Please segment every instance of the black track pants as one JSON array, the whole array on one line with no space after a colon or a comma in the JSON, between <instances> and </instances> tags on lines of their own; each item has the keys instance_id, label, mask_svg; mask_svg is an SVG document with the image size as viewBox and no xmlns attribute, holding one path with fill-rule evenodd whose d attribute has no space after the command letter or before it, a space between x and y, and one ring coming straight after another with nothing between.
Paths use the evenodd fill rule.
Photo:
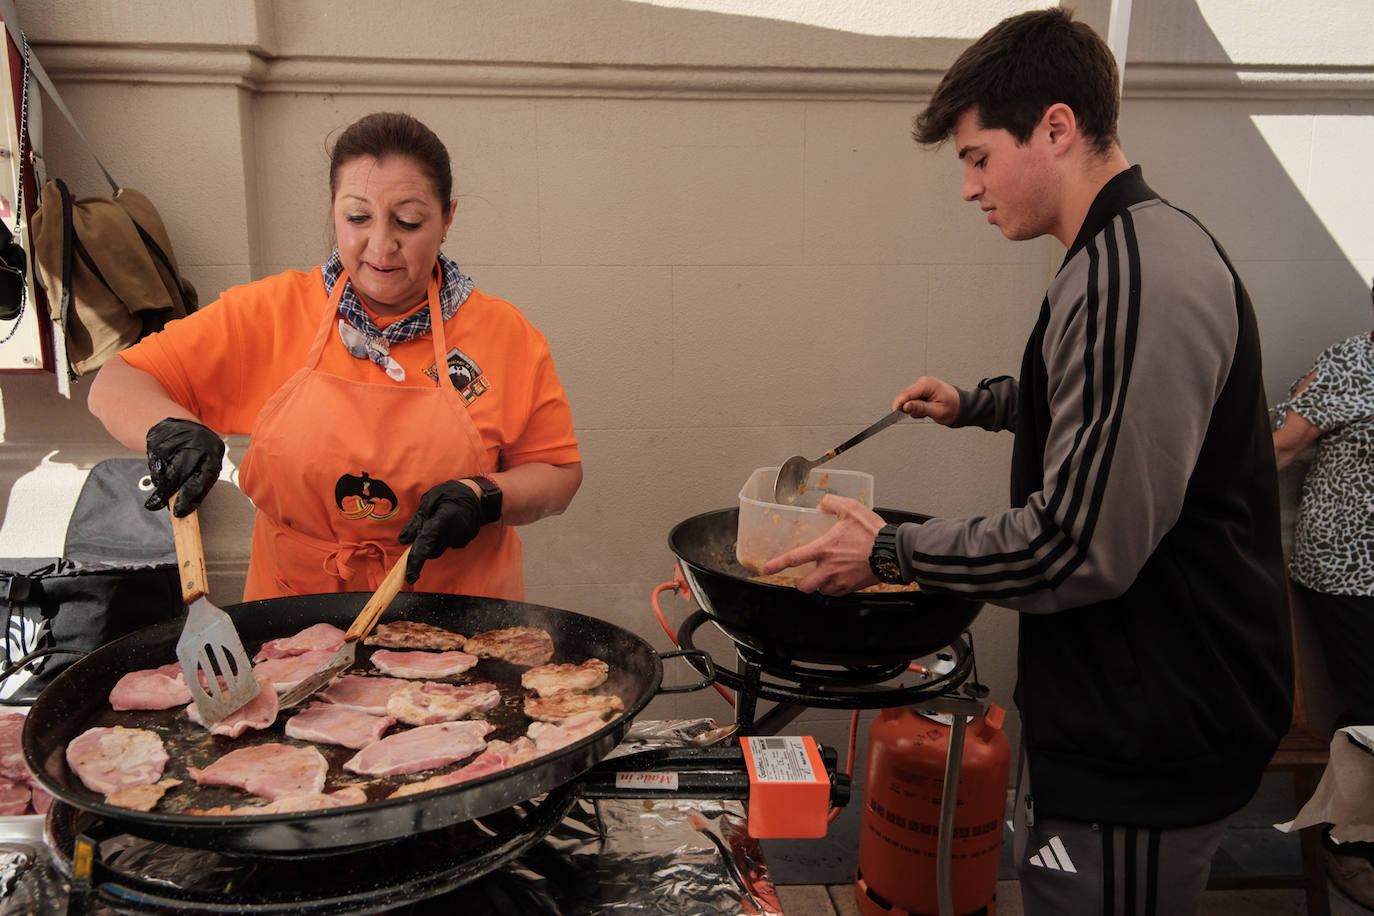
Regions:
<instances>
[{"instance_id":1,"label":"black track pants","mask_svg":"<svg viewBox=\"0 0 1374 916\"><path fill-rule=\"evenodd\" d=\"M1027 829L1018 867L1025 916L1191 916L1197 912L1215 851L1226 830L1227 820L1195 827L1171 829L1113 826L1040 817Z\"/></svg>"}]
</instances>

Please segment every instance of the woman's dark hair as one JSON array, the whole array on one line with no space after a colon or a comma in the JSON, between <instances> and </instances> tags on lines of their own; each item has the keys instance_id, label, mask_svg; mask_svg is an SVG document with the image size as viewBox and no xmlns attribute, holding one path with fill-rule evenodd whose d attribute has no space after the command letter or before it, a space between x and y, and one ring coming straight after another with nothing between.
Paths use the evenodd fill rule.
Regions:
<instances>
[{"instance_id":1,"label":"woman's dark hair","mask_svg":"<svg viewBox=\"0 0 1374 916\"><path fill-rule=\"evenodd\" d=\"M960 55L941 80L925 110L916 117L913 136L922 145L938 145L950 136L963 113L976 106L980 128L1006 130L1020 143L1027 143L1047 108L1059 102L1073 109L1079 128L1097 152L1105 152L1118 141L1119 94L1117 65L1108 46L1090 26L1072 19L1072 11L1052 7L1009 17L993 27Z\"/></svg>"},{"instance_id":2,"label":"woman's dark hair","mask_svg":"<svg viewBox=\"0 0 1374 916\"><path fill-rule=\"evenodd\" d=\"M411 159L424 171L434 185L441 207L447 208L451 199L452 175L448 151L434 132L416 118L403 113L374 113L360 119L345 129L334 144L331 154L329 181L331 197L336 193L338 172L342 166L359 157L368 156L379 160L387 156L399 156Z\"/></svg>"}]
</instances>

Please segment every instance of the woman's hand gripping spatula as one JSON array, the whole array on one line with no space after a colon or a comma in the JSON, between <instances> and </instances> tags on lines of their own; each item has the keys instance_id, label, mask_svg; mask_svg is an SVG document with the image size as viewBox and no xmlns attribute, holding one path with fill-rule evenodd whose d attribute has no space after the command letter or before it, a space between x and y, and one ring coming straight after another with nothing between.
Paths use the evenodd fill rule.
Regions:
<instances>
[{"instance_id":1,"label":"woman's hand gripping spatula","mask_svg":"<svg viewBox=\"0 0 1374 916\"><path fill-rule=\"evenodd\" d=\"M187 610L187 619L177 645L177 657L185 680L201 717L208 728L251 701L259 693L260 687L231 617L208 600L204 552L196 511L180 519L172 510L171 519L180 576L182 594Z\"/></svg>"}]
</instances>

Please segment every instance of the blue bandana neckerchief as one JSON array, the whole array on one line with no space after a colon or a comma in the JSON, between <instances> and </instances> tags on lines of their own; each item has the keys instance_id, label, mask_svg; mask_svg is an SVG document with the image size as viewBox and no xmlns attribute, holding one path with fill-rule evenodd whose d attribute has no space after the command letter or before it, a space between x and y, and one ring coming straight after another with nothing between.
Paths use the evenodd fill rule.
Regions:
<instances>
[{"instance_id":1,"label":"blue bandana neckerchief","mask_svg":"<svg viewBox=\"0 0 1374 916\"><path fill-rule=\"evenodd\" d=\"M342 292L338 305L340 338L350 354L356 358L371 360L381 367L389 377L398 382L405 379L405 369L389 355L390 346L422 336L431 330L430 309L423 307L381 331L357 297L350 280ZM438 258L441 281L439 295L441 315L444 321L449 321L474 289L474 281L462 272L455 262L440 252ZM340 256L336 248L321 268L326 295L330 295L343 272Z\"/></svg>"}]
</instances>

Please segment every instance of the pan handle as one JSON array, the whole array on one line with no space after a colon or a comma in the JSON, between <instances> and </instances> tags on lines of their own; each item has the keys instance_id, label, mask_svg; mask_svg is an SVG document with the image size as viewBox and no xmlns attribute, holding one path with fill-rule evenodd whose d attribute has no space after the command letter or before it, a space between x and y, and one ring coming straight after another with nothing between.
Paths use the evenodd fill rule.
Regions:
<instances>
[{"instance_id":1,"label":"pan handle","mask_svg":"<svg viewBox=\"0 0 1374 916\"><path fill-rule=\"evenodd\" d=\"M659 686L659 693L667 694L693 692L704 689L712 685L715 680L715 665L710 655L698 649L677 650L658 654L660 660L676 657L692 657L691 663L696 669L704 674L704 678L700 681L683 685Z\"/></svg>"}]
</instances>

